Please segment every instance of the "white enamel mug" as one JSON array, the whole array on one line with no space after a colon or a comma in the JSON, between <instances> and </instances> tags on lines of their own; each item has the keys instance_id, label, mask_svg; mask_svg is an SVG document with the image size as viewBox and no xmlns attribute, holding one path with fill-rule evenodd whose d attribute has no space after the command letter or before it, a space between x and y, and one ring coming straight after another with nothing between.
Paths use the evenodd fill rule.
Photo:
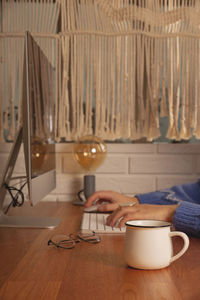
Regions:
<instances>
[{"instance_id":1,"label":"white enamel mug","mask_svg":"<svg viewBox=\"0 0 200 300\"><path fill-rule=\"evenodd\" d=\"M155 220L134 220L126 222L126 229L124 249L124 257L127 264L132 267L139 269L160 269L168 266L174 261L181 257L189 247L189 238L185 233L177 231L170 231L171 223L163 221ZM170 239L174 236L179 236L183 239L184 243L183 247L177 255L173 256L173 252L172 239Z\"/></svg>"}]
</instances>

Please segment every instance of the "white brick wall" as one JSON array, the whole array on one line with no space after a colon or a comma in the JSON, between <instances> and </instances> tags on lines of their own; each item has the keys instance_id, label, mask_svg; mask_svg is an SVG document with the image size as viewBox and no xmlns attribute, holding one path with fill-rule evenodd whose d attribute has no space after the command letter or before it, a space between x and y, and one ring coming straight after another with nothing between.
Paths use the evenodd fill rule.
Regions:
<instances>
[{"instance_id":1,"label":"white brick wall","mask_svg":"<svg viewBox=\"0 0 200 300\"><path fill-rule=\"evenodd\" d=\"M113 190L131 195L137 193L144 193L152 191L156 189L161 189L169 187L176 184L180 184L195 181L200 175L200 144L121 144L111 143L107 145L108 151L106 159L102 165L96 171L96 189L104 189ZM48 200L56 200L58 195L60 200L69 201L74 199L77 192L82 189L82 185L84 172L73 159L73 144L56 144L57 174L57 188L48 196ZM1 173L5 165L11 144L0 144L0 171ZM23 150L21 150L15 169L15 174L24 174Z\"/></svg>"}]
</instances>

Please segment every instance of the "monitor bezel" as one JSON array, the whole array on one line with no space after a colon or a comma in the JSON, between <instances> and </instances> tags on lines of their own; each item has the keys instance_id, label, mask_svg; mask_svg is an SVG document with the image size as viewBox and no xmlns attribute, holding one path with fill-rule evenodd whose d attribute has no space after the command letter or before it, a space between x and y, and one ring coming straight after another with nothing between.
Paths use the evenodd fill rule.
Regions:
<instances>
[{"instance_id":1,"label":"monitor bezel","mask_svg":"<svg viewBox=\"0 0 200 300\"><path fill-rule=\"evenodd\" d=\"M22 109L23 113L22 124L17 133L16 138L12 146L0 183L0 227L35 228L53 228L59 225L61 221L59 218L51 217L27 216L10 216L4 213L3 208L5 201L6 192L5 183L9 183L11 179L16 162L20 149L22 142L24 145L24 157L27 183L28 187L28 198L31 206L35 205L46 195L56 187L56 169L39 175L38 177L32 178L31 165L31 137L30 112L31 114L30 105L31 98L30 100L29 75L29 54L30 40L35 41L28 31L25 33L24 54L23 81Z\"/></svg>"}]
</instances>

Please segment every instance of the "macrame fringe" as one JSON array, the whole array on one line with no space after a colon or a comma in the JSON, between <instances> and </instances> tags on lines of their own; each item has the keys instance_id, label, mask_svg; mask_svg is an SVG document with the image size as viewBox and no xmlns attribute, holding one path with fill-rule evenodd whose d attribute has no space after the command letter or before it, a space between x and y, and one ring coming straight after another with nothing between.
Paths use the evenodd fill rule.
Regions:
<instances>
[{"instance_id":1,"label":"macrame fringe","mask_svg":"<svg viewBox=\"0 0 200 300\"><path fill-rule=\"evenodd\" d=\"M76 48L71 48L71 56L83 54L75 67L82 76L76 77L77 98L71 92L69 101L72 106L86 107L82 110L83 116L78 112L80 122L76 124L75 130L71 130L73 139L78 132L78 135L91 133L112 140L123 138L137 140L145 137L149 142L160 136L159 121L160 117L168 116L169 126L167 134L167 138L177 140L190 138L193 130L194 134L198 136L199 113L196 108L199 104L199 88L197 83L199 79L199 45L200 3L193 1L186 2L180 1L151 1L129 1L125 0L111 1L69 0L62 11L63 25L62 34L72 40L76 36L77 46L72 45ZM71 77L70 83L73 91L73 77ZM77 42L82 39L85 43Z\"/></svg>"},{"instance_id":2,"label":"macrame fringe","mask_svg":"<svg viewBox=\"0 0 200 300\"><path fill-rule=\"evenodd\" d=\"M34 36L36 41L40 46L50 62L59 73L60 71L59 66L55 62L55 57L58 55L55 52L55 44L59 37L56 33L60 11L60 2L54 3L54 0L38 1L27 1L21 0L17 1L3 0L1 5L0 44L0 79L2 84L0 84L0 97L1 101L0 110L0 142L5 142L4 132L7 132L7 140L13 141L22 120L21 102L22 96L23 62L24 50L24 32L28 29ZM54 114L53 122L55 125L55 134L58 134L56 115L57 102L55 103L51 103ZM44 121L45 126L47 125Z\"/></svg>"},{"instance_id":3,"label":"macrame fringe","mask_svg":"<svg viewBox=\"0 0 200 300\"><path fill-rule=\"evenodd\" d=\"M12 118L8 130L11 139L15 132L15 126L13 122L15 105L19 106L21 92L20 88L16 97L16 86L21 86L20 58L23 47L23 36L18 36L25 28L31 31L49 59L55 67L56 89L56 101L54 107L55 114L54 118L56 141L71 141L83 135L92 134L99 136L107 140L125 139L136 140L143 138L152 141L160 136L160 117L167 116L169 120L167 138L175 140L188 139L193 135L200 139L200 106L199 102L200 92L200 1L191 0L187 1L179 0L174 1L160 0L148 1L138 0L61 0L57 2L51 1L3 1L2 2L3 19L2 28L3 34L0 38L0 46L4 56L8 59L1 65L0 76L12 83L2 88L1 93L7 97L0 107L0 124L5 124L5 116L8 111ZM61 11L61 32L56 34L58 18ZM14 56L7 55L11 46L17 50ZM2 129L0 135L0 142L4 139ZM21 111L19 110L18 123L21 119ZM12 73L11 69L19 70Z\"/></svg>"}]
</instances>

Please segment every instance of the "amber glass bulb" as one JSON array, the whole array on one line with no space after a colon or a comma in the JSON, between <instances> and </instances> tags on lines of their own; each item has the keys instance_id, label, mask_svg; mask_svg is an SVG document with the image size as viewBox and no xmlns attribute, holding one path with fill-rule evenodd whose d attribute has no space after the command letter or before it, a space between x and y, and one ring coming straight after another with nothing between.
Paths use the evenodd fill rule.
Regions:
<instances>
[{"instance_id":1,"label":"amber glass bulb","mask_svg":"<svg viewBox=\"0 0 200 300\"><path fill-rule=\"evenodd\" d=\"M107 149L106 145L103 140L98 137L90 135L89 135L79 138L74 144L74 155L75 159L79 164L85 171L90 172L95 170L99 167L106 157Z\"/></svg>"},{"instance_id":2,"label":"amber glass bulb","mask_svg":"<svg viewBox=\"0 0 200 300\"><path fill-rule=\"evenodd\" d=\"M32 168L37 170L41 169L44 162L45 156L47 152L47 146L43 143L41 139L39 138L33 137L35 138L31 138L31 148L32 158L31 156L32 162Z\"/></svg>"}]
</instances>

